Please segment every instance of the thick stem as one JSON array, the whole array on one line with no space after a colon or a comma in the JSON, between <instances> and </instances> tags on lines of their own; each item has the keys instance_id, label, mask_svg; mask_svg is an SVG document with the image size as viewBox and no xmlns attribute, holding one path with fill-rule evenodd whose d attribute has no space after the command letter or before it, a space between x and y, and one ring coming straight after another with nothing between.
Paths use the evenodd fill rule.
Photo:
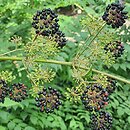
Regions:
<instances>
[{"instance_id":1,"label":"thick stem","mask_svg":"<svg viewBox=\"0 0 130 130\"><path fill-rule=\"evenodd\" d=\"M122 77L111 74L101 71L94 69L92 69L93 72L102 74L117 80L121 81L125 83L130 84L130 80L128 80ZM48 63L57 64L64 65L72 67L72 62L57 61L53 60L47 60L37 59L33 61L35 62ZM4 61L8 60L15 61L22 61L23 59L23 57L0 57L0 61ZM82 66L76 66L82 69L88 70L91 68L87 68Z\"/></svg>"}]
</instances>

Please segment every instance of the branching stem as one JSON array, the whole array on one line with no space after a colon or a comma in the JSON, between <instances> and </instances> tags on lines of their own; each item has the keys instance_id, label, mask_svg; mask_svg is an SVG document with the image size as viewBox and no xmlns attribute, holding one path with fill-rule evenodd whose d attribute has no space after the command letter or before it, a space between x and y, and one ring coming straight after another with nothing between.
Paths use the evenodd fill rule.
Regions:
<instances>
[{"instance_id":1,"label":"branching stem","mask_svg":"<svg viewBox=\"0 0 130 130\"><path fill-rule=\"evenodd\" d=\"M24 50L22 49L16 49L2 54L0 54L0 56L3 56L14 52Z\"/></svg>"},{"instance_id":2,"label":"branching stem","mask_svg":"<svg viewBox=\"0 0 130 130\"><path fill-rule=\"evenodd\" d=\"M114 79L121 81L125 83L130 84L130 80L128 80L122 77L112 74L110 74L106 72L101 71L94 69L92 69L93 72L102 74ZM55 64L64 65L72 67L72 62L66 62L62 61L50 60L37 59L33 61L35 62L48 63ZM15 61L22 61L23 59L23 57L0 57L0 61L4 61L8 60ZM88 70L91 69L83 66L82 66L76 66L82 69Z\"/></svg>"},{"instance_id":3,"label":"branching stem","mask_svg":"<svg viewBox=\"0 0 130 130\"><path fill-rule=\"evenodd\" d=\"M96 38L105 26L106 24L105 22L99 29L92 39L90 41L88 44L80 54L81 56L83 54L88 47L89 45L90 47L90 45Z\"/></svg>"}]
</instances>

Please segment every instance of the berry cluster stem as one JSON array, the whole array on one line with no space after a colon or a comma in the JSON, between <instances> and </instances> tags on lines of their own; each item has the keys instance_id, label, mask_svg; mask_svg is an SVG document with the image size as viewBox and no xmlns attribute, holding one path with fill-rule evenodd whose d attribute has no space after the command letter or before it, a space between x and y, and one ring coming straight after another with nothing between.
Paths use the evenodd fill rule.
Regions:
<instances>
[{"instance_id":1,"label":"berry cluster stem","mask_svg":"<svg viewBox=\"0 0 130 130\"><path fill-rule=\"evenodd\" d=\"M120 81L125 83L130 84L130 81L120 76L114 75L115 74L110 74L106 72L101 71L94 69L92 69L93 72L102 74L112 78ZM72 65L72 62L66 62L62 61L50 60L37 59L33 61L35 62L48 63L57 64L64 65L72 67L73 63ZM15 61L22 61L23 59L23 57L0 57L0 61L4 61L8 60ZM76 66L82 69L89 70L90 68L82 66Z\"/></svg>"},{"instance_id":2,"label":"berry cluster stem","mask_svg":"<svg viewBox=\"0 0 130 130\"><path fill-rule=\"evenodd\" d=\"M88 44L80 54L81 56L83 54L88 47L89 45L90 47L90 45L96 38L100 33L105 26L106 24L105 22L99 29L97 32L93 37Z\"/></svg>"},{"instance_id":3,"label":"berry cluster stem","mask_svg":"<svg viewBox=\"0 0 130 130\"><path fill-rule=\"evenodd\" d=\"M5 52L7 53L0 54L0 56L3 56L14 52L24 50L20 48L21 49L16 49L11 51Z\"/></svg>"}]
</instances>

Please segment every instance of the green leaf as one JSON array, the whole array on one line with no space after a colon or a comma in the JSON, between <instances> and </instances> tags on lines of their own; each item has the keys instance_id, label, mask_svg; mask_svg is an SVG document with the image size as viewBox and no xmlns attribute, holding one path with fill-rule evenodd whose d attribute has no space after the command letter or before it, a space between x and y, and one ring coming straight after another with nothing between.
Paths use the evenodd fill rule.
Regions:
<instances>
[{"instance_id":1,"label":"green leaf","mask_svg":"<svg viewBox=\"0 0 130 130\"><path fill-rule=\"evenodd\" d=\"M130 123L130 117L129 115L128 119L129 125Z\"/></svg>"},{"instance_id":2,"label":"green leaf","mask_svg":"<svg viewBox=\"0 0 130 130\"><path fill-rule=\"evenodd\" d=\"M119 64L114 64L113 67L116 71L117 70L119 69Z\"/></svg>"},{"instance_id":3,"label":"green leaf","mask_svg":"<svg viewBox=\"0 0 130 130\"><path fill-rule=\"evenodd\" d=\"M38 124L43 128L44 128L44 123L43 125L42 121L38 120Z\"/></svg>"},{"instance_id":4,"label":"green leaf","mask_svg":"<svg viewBox=\"0 0 130 130\"><path fill-rule=\"evenodd\" d=\"M122 116L124 113L124 109L122 107L118 107L117 112L119 116Z\"/></svg>"},{"instance_id":5,"label":"green leaf","mask_svg":"<svg viewBox=\"0 0 130 130\"><path fill-rule=\"evenodd\" d=\"M21 127L18 125L17 125L14 130L21 130Z\"/></svg>"},{"instance_id":6,"label":"green leaf","mask_svg":"<svg viewBox=\"0 0 130 130\"><path fill-rule=\"evenodd\" d=\"M15 123L11 121L10 121L7 126L9 129L9 130L13 130L15 126Z\"/></svg>"},{"instance_id":7,"label":"green leaf","mask_svg":"<svg viewBox=\"0 0 130 130\"><path fill-rule=\"evenodd\" d=\"M30 118L30 120L32 123L32 124L36 125L37 123L38 118L32 115Z\"/></svg>"},{"instance_id":8,"label":"green leaf","mask_svg":"<svg viewBox=\"0 0 130 130\"><path fill-rule=\"evenodd\" d=\"M125 65L127 64L121 64L120 67L122 70L126 71L127 66Z\"/></svg>"},{"instance_id":9,"label":"green leaf","mask_svg":"<svg viewBox=\"0 0 130 130\"><path fill-rule=\"evenodd\" d=\"M27 113L23 112L21 113L20 114L21 117L24 121L27 116L28 116Z\"/></svg>"},{"instance_id":10,"label":"green leaf","mask_svg":"<svg viewBox=\"0 0 130 130\"><path fill-rule=\"evenodd\" d=\"M80 130L84 130L84 127L82 122L78 122L78 127L79 125Z\"/></svg>"},{"instance_id":11,"label":"green leaf","mask_svg":"<svg viewBox=\"0 0 130 130\"><path fill-rule=\"evenodd\" d=\"M17 118L13 119L14 122L19 124L20 122L21 124L22 120Z\"/></svg>"},{"instance_id":12,"label":"green leaf","mask_svg":"<svg viewBox=\"0 0 130 130\"><path fill-rule=\"evenodd\" d=\"M126 66L129 70L130 68L130 63L127 63Z\"/></svg>"},{"instance_id":13,"label":"green leaf","mask_svg":"<svg viewBox=\"0 0 130 130\"><path fill-rule=\"evenodd\" d=\"M23 100L21 104L26 106L27 108L29 105L29 101L28 100L24 100L24 102Z\"/></svg>"},{"instance_id":14,"label":"green leaf","mask_svg":"<svg viewBox=\"0 0 130 130\"><path fill-rule=\"evenodd\" d=\"M88 14L96 14L94 10L90 7L86 7L85 10Z\"/></svg>"},{"instance_id":15,"label":"green leaf","mask_svg":"<svg viewBox=\"0 0 130 130\"><path fill-rule=\"evenodd\" d=\"M3 120L7 120L8 118L9 113L4 111L0 111L0 118Z\"/></svg>"},{"instance_id":16,"label":"green leaf","mask_svg":"<svg viewBox=\"0 0 130 130\"><path fill-rule=\"evenodd\" d=\"M62 125L61 130L66 130L67 129L65 123L61 117L58 117L58 121L60 125L61 127Z\"/></svg>"},{"instance_id":17,"label":"green leaf","mask_svg":"<svg viewBox=\"0 0 130 130\"><path fill-rule=\"evenodd\" d=\"M52 121L55 119L53 117L49 115L47 118L47 120L51 122Z\"/></svg>"},{"instance_id":18,"label":"green leaf","mask_svg":"<svg viewBox=\"0 0 130 130\"><path fill-rule=\"evenodd\" d=\"M69 127L72 128L76 126L77 125L75 120L73 118L70 122L70 123Z\"/></svg>"},{"instance_id":19,"label":"green leaf","mask_svg":"<svg viewBox=\"0 0 130 130\"><path fill-rule=\"evenodd\" d=\"M5 98L5 100L4 104L0 103L0 106L5 107L18 106L22 108L23 110L23 107L20 103L13 101L8 98Z\"/></svg>"},{"instance_id":20,"label":"green leaf","mask_svg":"<svg viewBox=\"0 0 130 130\"><path fill-rule=\"evenodd\" d=\"M114 105L113 107L116 106L116 107L120 105L119 104L118 100L117 100L113 97L111 95L112 100L113 98L114 103L110 103Z\"/></svg>"},{"instance_id":21,"label":"green leaf","mask_svg":"<svg viewBox=\"0 0 130 130\"><path fill-rule=\"evenodd\" d=\"M0 126L0 130L6 130L6 128L2 126Z\"/></svg>"},{"instance_id":22,"label":"green leaf","mask_svg":"<svg viewBox=\"0 0 130 130\"><path fill-rule=\"evenodd\" d=\"M118 126L116 126L116 130L123 130Z\"/></svg>"},{"instance_id":23,"label":"green leaf","mask_svg":"<svg viewBox=\"0 0 130 130\"><path fill-rule=\"evenodd\" d=\"M67 113L65 120L66 121L72 119L72 115L68 114Z\"/></svg>"},{"instance_id":24,"label":"green leaf","mask_svg":"<svg viewBox=\"0 0 130 130\"><path fill-rule=\"evenodd\" d=\"M83 118L87 121L88 124L90 122L90 118L88 114L84 114L83 112L81 117L80 115L80 119L84 119Z\"/></svg>"},{"instance_id":25,"label":"green leaf","mask_svg":"<svg viewBox=\"0 0 130 130\"><path fill-rule=\"evenodd\" d=\"M23 130L36 130L34 127L28 126Z\"/></svg>"},{"instance_id":26,"label":"green leaf","mask_svg":"<svg viewBox=\"0 0 130 130\"><path fill-rule=\"evenodd\" d=\"M19 126L24 127L26 127L28 125L24 123L19 123Z\"/></svg>"}]
</instances>

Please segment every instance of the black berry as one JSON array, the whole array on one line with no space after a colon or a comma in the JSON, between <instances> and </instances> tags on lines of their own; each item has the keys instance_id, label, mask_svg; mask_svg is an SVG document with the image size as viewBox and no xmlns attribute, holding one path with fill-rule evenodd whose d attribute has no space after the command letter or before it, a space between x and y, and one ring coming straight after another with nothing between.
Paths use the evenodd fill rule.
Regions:
<instances>
[{"instance_id":1,"label":"black berry","mask_svg":"<svg viewBox=\"0 0 130 130\"><path fill-rule=\"evenodd\" d=\"M110 114L107 112L101 111L98 113L91 114L91 118L90 116L91 122L91 126L92 130L110 130L112 126L112 118Z\"/></svg>"},{"instance_id":2,"label":"black berry","mask_svg":"<svg viewBox=\"0 0 130 130\"><path fill-rule=\"evenodd\" d=\"M5 97L7 96L9 88L8 87L6 82L4 81L6 80L0 80L0 102L4 103Z\"/></svg>"},{"instance_id":3,"label":"black berry","mask_svg":"<svg viewBox=\"0 0 130 130\"><path fill-rule=\"evenodd\" d=\"M36 29L36 31L35 31L37 35L41 35L47 37L48 37L52 40L53 40L58 44L57 47L61 47L61 48L66 45L66 41L67 41L65 37L64 33L61 33L63 32L59 30L60 25L58 24L59 18L58 20L58 16L59 15L55 14L55 12L50 9L45 9L41 11L37 11L37 12L33 17L32 27Z\"/></svg>"},{"instance_id":4,"label":"black berry","mask_svg":"<svg viewBox=\"0 0 130 130\"><path fill-rule=\"evenodd\" d=\"M129 18L125 15L128 13L122 10L125 8L125 7L118 3L112 3L112 4L107 6L106 10L102 17L103 20L106 21L107 24L112 26L112 28L118 28L124 24L125 23L125 19Z\"/></svg>"},{"instance_id":5,"label":"black berry","mask_svg":"<svg viewBox=\"0 0 130 130\"><path fill-rule=\"evenodd\" d=\"M120 41L116 41L112 43L108 43L104 48L104 51L105 49L106 53L109 52L111 52L113 57L115 57L116 60L118 57L121 57L124 51L124 47L122 43Z\"/></svg>"},{"instance_id":6,"label":"black berry","mask_svg":"<svg viewBox=\"0 0 130 130\"><path fill-rule=\"evenodd\" d=\"M21 102L23 100L28 96L27 92L27 88L24 84L20 83L16 83L18 84L13 84L11 89L10 90L9 95L11 100L13 100L17 102Z\"/></svg>"},{"instance_id":7,"label":"black berry","mask_svg":"<svg viewBox=\"0 0 130 130\"><path fill-rule=\"evenodd\" d=\"M108 80L108 85L107 85L106 89L110 95L111 94L112 94L116 88L116 81L114 79L108 78L107 82Z\"/></svg>"},{"instance_id":8,"label":"black berry","mask_svg":"<svg viewBox=\"0 0 130 130\"><path fill-rule=\"evenodd\" d=\"M96 85L87 86L83 93L81 97L82 102L87 110L92 111L97 111L104 107L104 106L108 104L108 99L109 101L108 97L108 93L106 89L102 88L102 86L95 84Z\"/></svg>"},{"instance_id":9,"label":"black berry","mask_svg":"<svg viewBox=\"0 0 130 130\"><path fill-rule=\"evenodd\" d=\"M60 107L58 106L62 104L60 100L61 96L61 95L57 90L50 87L48 89L44 88L43 90L38 93L38 95L35 100L36 100L37 103L36 104L37 107L40 107L40 111L42 112L45 111L47 113L53 112L55 108L56 109L57 109Z\"/></svg>"}]
</instances>

